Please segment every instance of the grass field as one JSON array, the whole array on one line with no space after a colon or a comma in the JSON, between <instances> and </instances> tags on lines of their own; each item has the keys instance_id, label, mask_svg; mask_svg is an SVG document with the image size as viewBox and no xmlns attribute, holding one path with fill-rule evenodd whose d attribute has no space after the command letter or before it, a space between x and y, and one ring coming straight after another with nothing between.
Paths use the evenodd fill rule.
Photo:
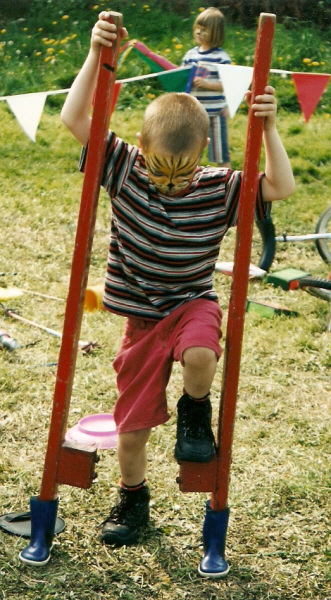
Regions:
<instances>
[{"instance_id":1,"label":"grass field","mask_svg":"<svg viewBox=\"0 0 331 600\"><path fill-rule=\"evenodd\" d=\"M99 526L115 499L119 475L114 451L101 451L97 482L87 491L61 485L59 515L65 519L67 529L56 539L51 561L44 569L24 567L17 558L26 541L0 531L2 550L0 558L1 600L93 600L106 599L143 600L150 598L164 600L326 600L330 591L327 578L328 460L328 406L330 398L330 333L326 332L329 308L326 302L300 291L286 292L258 280L249 284L249 299L280 303L299 312L299 316L267 319L248 312L246 319L233 454L227 556L232 568L225 581L202 580L196 572L202 553L201 535L206 494L181 494L175 481L179 469L173 457L175 435L175 408L182 386L180 369L175 365L168 392L171 421L154 431L149 444L149 482L153 497L150 526L139 546L112 550L98 542ZM77 172L79 148L60 123L58 115L44 111L35 145L26 138L5 104L0 103L1 150L1 235L0 284L59 297L57 301L26 293L4 305L16 309L24 316L61 332L67 292L83 176ZM60 341L42 331L8 318L0 311L0 326L24 346L12 353L0 351L1 434L0 481L1 514L28 509L29 497L39 494L56 371ZM274 206L273 214L277 230L292 233L313 232L319 215L330 204L329 131L330 121L327 115L314 115L307 126L299 114L288 114L280 109L279 128L293 164L297 187L293 197ZM80 338L99 342L99 347L89 356L78 354L68 427L87 414L111 411L117 396L111 362L118 349L123 328L123 319L102 311L84 314ZM274 270L290 266L309 271L313 275L328 276L329 266L322 262L312 243L278 245ZM104 275L109 225L109 202L101 191L89 278L91 284L99 281ZM242 166L246 125L245 115L237 115L229 125L234 168ZM133 142L141 120L141 110L115 112L113 126L118 133ZM225 333L230 284L229 277L216 273L215 283L224 312ZM213 384L214 425L220 395L222 363ZM219 259L232 260L231 252L226 249Z\"/></svg>"}]
</instances>

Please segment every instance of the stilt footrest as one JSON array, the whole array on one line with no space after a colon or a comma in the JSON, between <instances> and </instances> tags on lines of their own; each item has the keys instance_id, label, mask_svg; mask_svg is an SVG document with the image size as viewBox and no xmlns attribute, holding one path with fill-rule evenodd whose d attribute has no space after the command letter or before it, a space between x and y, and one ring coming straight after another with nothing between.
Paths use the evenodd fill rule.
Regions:
<instances>
[{"instance_id":1,"label":"stilt footrest","mask_svg":"<svg viewBox=\"0 0 331 600\"><path fill-rule=\"evenodd\" d=\"M184 461L179 462L180 468L179 475L176 480L179 485L180 492L212 492L216 491L217 475L218 459L216 455L209 463L188 462Z\"/></svg>"},{"instance_id":2,"label":"stilt footrest","mask_svg":"<svg viewBox=\"0 0 331 600\"><path fill-rule=\"evenodd\" d=\"M61 449L57 474L57 482L60 484L65 484L84 489L90 488L95 477L95 464L98 460L97 453L95 447L83 447L71 443L65 442Z\"/></svg>"}]
</instances>

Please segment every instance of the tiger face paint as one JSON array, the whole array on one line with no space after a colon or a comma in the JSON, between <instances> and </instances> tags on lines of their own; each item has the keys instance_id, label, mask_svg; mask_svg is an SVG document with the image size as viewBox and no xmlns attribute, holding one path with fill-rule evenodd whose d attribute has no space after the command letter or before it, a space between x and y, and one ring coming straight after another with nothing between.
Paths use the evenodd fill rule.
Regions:
<instances>
[{"instance_id":1,"label":"tiger face paint","mask_svg":"<svg viewBox=\"0 0 331 600\"><path fill-rule=\"evenodd\" d=\"M145 154L145 160L148 173L150 179L158 190L167 195L173 196L178 194L188 187L193 177L200 158L200 154L194 157L190 156L167 156L160 154L151 152Z\"/></svg>"}]
</instances>

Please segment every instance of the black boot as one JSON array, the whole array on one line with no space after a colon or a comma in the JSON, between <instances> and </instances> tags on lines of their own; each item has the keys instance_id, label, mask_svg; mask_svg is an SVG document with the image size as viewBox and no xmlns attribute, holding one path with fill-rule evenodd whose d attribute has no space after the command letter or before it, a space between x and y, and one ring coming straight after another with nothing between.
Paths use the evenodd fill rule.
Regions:
<instances>
[{"instance_id":1,"label":"black boot","mask_svg":"<svg viewBox=\"0 0 331 600\"><path fill-rule=\"evenodd\" d=\"M185 461L205 463L211 461L215 453L215 443L211 425L212 409L209 396L203 401L196 401L185 393L178 402L177 407L178 412L177 429L177 439L175 447L175 458L179 461Z\"/></svg>"},{"instance_id":2,"label":"black boot","mask_svg":"<svg viewBox=\"0 0 331 600\"><path fill-rule=\"evenodd\" d=\"M119 501L117 505L112 508L109 517L104 521L100 540L107 544L112 544L118 546L129 545L133 544L138 540L140 529L148 523L149 519L149 507L150 493L146 484L138 490L132 491L120 488L119 491Z\"/></svg>"}]
</instances>

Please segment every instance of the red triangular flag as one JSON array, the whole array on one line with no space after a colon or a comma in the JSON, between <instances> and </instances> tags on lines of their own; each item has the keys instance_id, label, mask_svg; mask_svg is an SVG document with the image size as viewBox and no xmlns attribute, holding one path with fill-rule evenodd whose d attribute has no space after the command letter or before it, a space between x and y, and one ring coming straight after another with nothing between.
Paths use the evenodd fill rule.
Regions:
<instances>
[{"instance_id":1,"label":"red triangular flag","mask_svg":"<svg viewBox=\"0 0 331 600\"><path fill-rule=\"evenodd\" d=\"M296 72L291 74L295 85L298 98L306 123L308 123L310 117L314 111L319 101L321 96L325 89L330 78L330 75L319 74L301 73Z\"/></svg>"}]
</instances>

